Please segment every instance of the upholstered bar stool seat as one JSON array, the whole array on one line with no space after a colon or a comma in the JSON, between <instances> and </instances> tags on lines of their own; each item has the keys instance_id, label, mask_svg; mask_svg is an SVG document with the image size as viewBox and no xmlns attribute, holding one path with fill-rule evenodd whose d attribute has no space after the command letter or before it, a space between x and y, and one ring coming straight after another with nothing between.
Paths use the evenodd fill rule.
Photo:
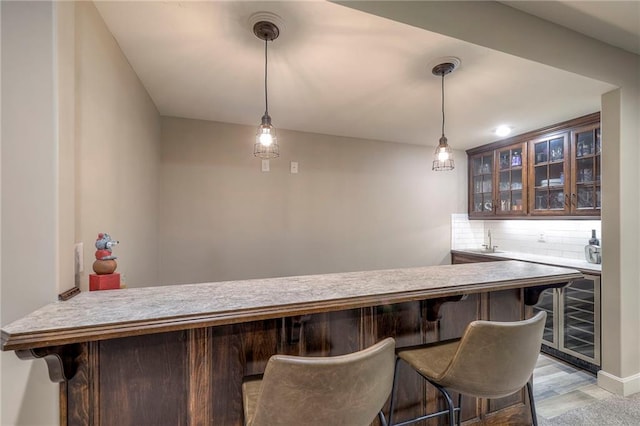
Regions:
<instances>
[{"instance_id":1,"label":"upholstered bar stool seat","mask_svg":"<svg viewBox=\"0 0 640 426\"><path fill-rule=\"evenodd\" d=\"M449 415L449 424L454 425L455 412L458 412L457 420L460 425L460 406L462 395L466 395L479 398L499 398L511 395L527 386L532 418L532 424L537 425L532 389L529 380L535 367L542 341L542 337L546 316L546 312L539 312L536 316L526 320L513 322L475 321L468 325L461 339L401 349L397 351L396 373L389 416L390 424L403 425L442 415ZM439 390L447 404L447 410L437 412L399 423L393 423L399 361L405 362ZM458 393L458 407L454 406L449 391Z\"/></svg>"},{"instance_id":2,"label":"upholstered bar stool seat","mask_svg":"<svg viewBox=\"0 0 640 426\"><path fill-rule=\"evenodd\" d=\"M378 416L382 424L386 426L386 420L381 410L389 396L393 383L395 352L395 340L388 338L364 350L350 354L332 357L303 357L283 355L274 355L269 359L262 379L244 381L242 388L245 425L250 426L310 426L331 425L368 426Z\"/></svg>"}]
</instances>

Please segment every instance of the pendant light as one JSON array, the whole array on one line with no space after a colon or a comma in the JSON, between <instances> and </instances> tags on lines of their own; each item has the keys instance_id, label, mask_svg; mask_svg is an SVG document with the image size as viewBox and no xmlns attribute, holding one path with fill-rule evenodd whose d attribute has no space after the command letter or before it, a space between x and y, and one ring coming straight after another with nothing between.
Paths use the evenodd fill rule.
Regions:
<instances>
[{"instance_id":1,"label":"pendant light","mask_svg":"<svg viewBox=\"0 0 640 426\"><path fill-rule=\"evenodd\" d=\"M271 118L268 112L267 72L267 57L268 42L276 39L279 35L279 29L274 23L267 21L259 21L254 24L253 31L256 36L265 42L265 57L264 80L265 102L265 112L261 119L261 123L258 127L256 135L256 140L254 146L254 156L259 157L264 159L275 158L279 156L279 148L277 140L276 129L272 126Z\"/></svg>"},{"instance_id":2,"label":"pendant light","mask_svg":"<svg viewBox=\"0 0 640 426\"><path fill-rule=\"evenodd\" d=\"M441 77L441 89L442 111L442 134L434 154L434 159L432 165L432 170L437 171L448 171L454 169L453 153L447 142L444 129L445 125L444 92L444 77L456 69L460 63L460 59L451 57L453 58L444 58L447 60L433 67L432 74Z\"/></svg>"}]
</instances>

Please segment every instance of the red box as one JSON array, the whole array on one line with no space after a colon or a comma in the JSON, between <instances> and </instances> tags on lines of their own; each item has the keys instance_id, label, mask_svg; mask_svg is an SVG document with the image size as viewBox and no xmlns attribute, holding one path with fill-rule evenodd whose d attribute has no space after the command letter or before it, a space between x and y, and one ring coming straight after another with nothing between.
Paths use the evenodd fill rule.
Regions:
<instances>
[{"instance_id":1,"label":"red box","mask_svg":"<svg viewBox=\"0 0 640 426\"><path fill-rule=\"evenodd\" d=\"M112 274L107 274L103 275L91 274L89 275L90 281L90 291L105 290L116 289L120 289L120 273L114 273Z\"/></svg>"}]
</instances>

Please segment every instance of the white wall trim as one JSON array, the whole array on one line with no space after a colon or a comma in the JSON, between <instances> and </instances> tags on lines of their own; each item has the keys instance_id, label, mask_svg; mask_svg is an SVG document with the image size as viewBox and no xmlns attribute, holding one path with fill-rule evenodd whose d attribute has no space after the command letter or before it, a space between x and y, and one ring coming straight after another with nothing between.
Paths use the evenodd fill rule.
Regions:
<instances>
[{"instance_id":1,"label":"white wall trim","mask_svg":"<svg viewBox=\"0 0 640 426\"><path fill-rule=\"evenodd\" d=\"M626 397L633 394L640 392L640 373L630 376L622 378L618 377L603 370L599 370L597 376L597 382L598 386L612 393Z\"/></svg>"}]
</instances>

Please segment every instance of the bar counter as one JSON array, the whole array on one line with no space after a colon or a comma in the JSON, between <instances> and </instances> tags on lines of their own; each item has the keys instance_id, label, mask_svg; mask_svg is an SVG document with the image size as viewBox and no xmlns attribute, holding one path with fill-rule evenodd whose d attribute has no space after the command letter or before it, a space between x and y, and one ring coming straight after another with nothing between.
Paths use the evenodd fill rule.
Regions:
<instances>
[{"instance_id":1,"label":"bar counter","mask_svg":"<svg viewBox=\"0 0 640 426\"><path fill-rule=\"evenodd\" d=\"M333 356L362 349L387 336L395 336L398 347L459 337L468 323L474 319L517 320L529 315L525 301L534 300L542 289L565 285L583 275L576 270L517 261L507 261L358 272L138 288L82 293L69 300L52 303L2 328L2 350L14 350L21 359L45 358L51 379L61 383L61 424L195 424L242 425L240 384L243 376L261 373L272 353L284 353L309 356ZM492 418L518 420L526 416L526 400L521 397L480 402L470 399L463 408L463 419L469 423L486 422ZM409 372L405 372L400 418L431 409L438 397L429 394Z\"/></svg>"}]
</instances>

